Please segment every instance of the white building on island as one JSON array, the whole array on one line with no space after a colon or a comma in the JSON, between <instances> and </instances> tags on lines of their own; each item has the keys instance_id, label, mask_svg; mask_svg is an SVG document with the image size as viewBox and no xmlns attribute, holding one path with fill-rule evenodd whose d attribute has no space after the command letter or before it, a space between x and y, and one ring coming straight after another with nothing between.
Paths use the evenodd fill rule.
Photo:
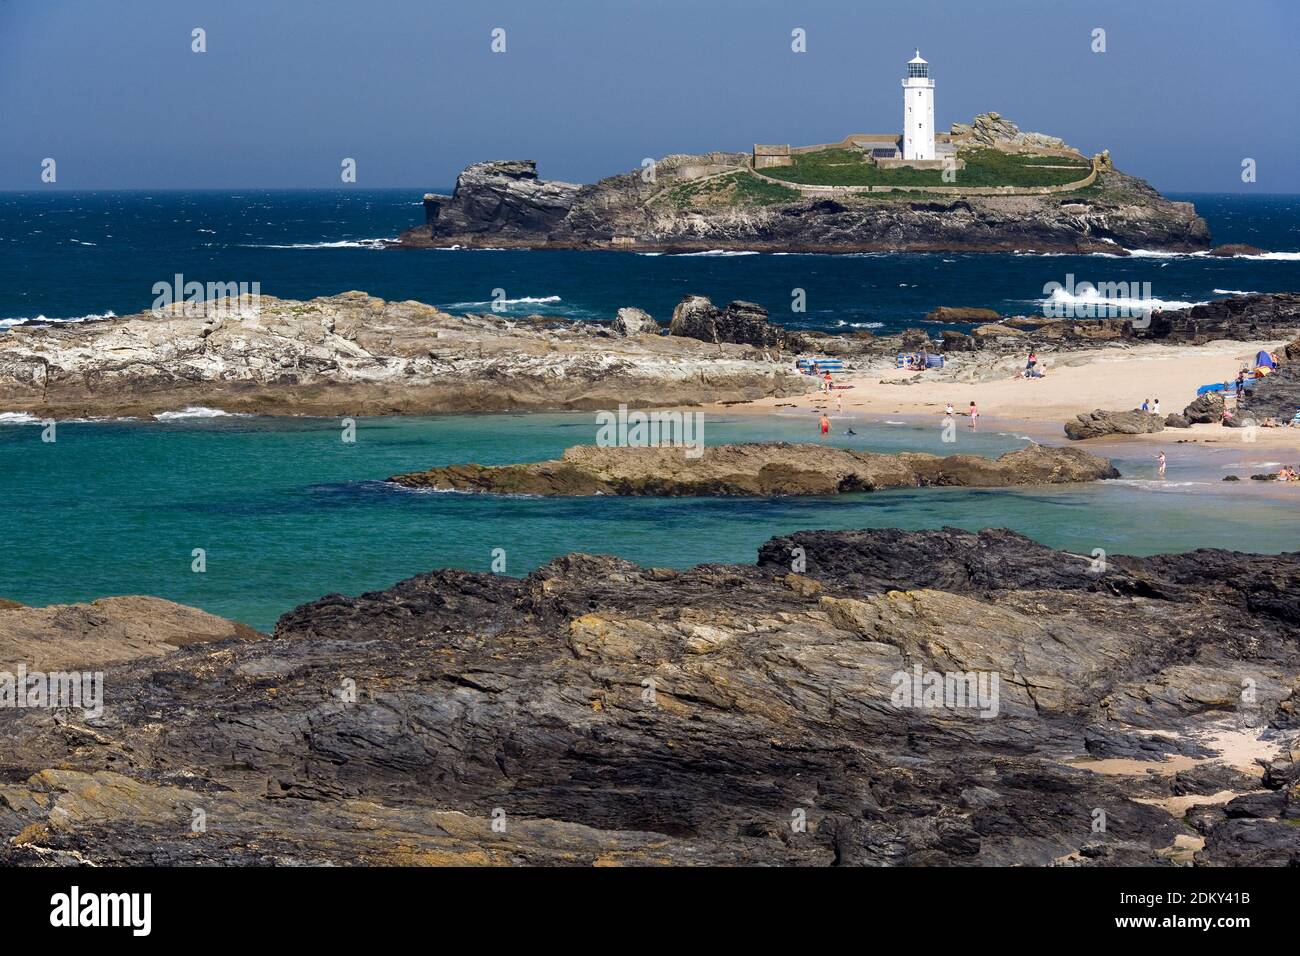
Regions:
<instances>
[{"instance_id":1,"label":"white building on island","mask_svg":"<svg viewBox=\"0 0 1300 956\"><path fill-rule=\"evenodd\" d=\"M928 62L920 56L918 49L914 58L907 63L907 75L902 81L904 95L903 160L936 160L934 126L934 80L929 74Z\"/></svg>"}]
</instances>

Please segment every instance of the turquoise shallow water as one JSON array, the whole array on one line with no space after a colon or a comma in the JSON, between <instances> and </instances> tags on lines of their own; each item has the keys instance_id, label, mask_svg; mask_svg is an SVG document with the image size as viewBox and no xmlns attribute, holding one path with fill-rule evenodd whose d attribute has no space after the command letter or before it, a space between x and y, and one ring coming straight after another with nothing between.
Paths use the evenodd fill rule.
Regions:
<instances>
[{"instance_id":1,"label":"turquoise shallow water","mask_svg":"<svg viewBox=\"0 0 1300 956\"><path fill-rule=\"evenodd\" d=\"M1300 541L1300 499L1252 484L1220 485L1226 467L1244 476L1268 453L1228 454L1227 463L1196 464L1183 449L1170 449L1170 477L1160 485L1145 447L1116 460L1127 480L1091 486L1013 490L921 489L829 498L760 500L591 498L551 499L410 492L379 483L388 474L462 461L499 463L557 456L566 446L595 441L593 415L525 414L360 420L355 444L343 443L338 419L189 418L166 422L61 423L54 444L41 443L38 425L0 425L0 501L4 501L5 534L0 537L0 596L32 604L86 600L111 594L152 593L265 628L295 605L331 592L355 593L384 587L412 574L443 566L489 571L494 547L505 549L509 574L522 574L557 555L576 550L618 554L640 563L683 567L702 562L753 562L757 547L770 536L807 528L1007 526L1049 544L1081 552L1148 553L1214 546L1269 552L1294 549ZM995 455L1024 443L1012 433L961 430L956 447L941 443L939 429L859 418L837 420L835 444L880 451L908 449ZM707 442L772 439L813 440L812 417L706 417ZM190 570L194 548L206 550L206 572ZM860 435L841 434L849 423Z\"/></svg>"}]
</instances>

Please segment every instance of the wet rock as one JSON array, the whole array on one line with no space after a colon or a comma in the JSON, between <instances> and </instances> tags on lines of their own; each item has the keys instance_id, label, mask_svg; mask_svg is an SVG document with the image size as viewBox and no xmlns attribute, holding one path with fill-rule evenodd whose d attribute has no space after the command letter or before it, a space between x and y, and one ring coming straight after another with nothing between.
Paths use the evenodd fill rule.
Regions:
<instances>
[{"instance_id":1,"label":"wet rock","mask_svg":"<svg viewBox=\"0 0 1300 956\"><path fill-rule=\"evenodd\" d=\"M1166 428L1190 428L1192 424L1187 417L1179 413L1169 413L1164 420L1164 424Z\"/></svg>"},{"instance_id":2,"label":"wet rock","mask_svg":"<svg viewBox=\"0 0 1300 956\"><path fill-rule=\"evenodd\" d=\"M1109 461L1074 449L1033 445L990 459L972 455L936 456L918 453L884 455L820 445L771 442L700 447L573 446L558 460L502 466L454 465L390 477L388 481L408 487L515 494L569 495L735 496L824 495L932 485L986 487L1090 481L1119 477Z\"/></svg>"},{"instance_id":3,"label":"wet rock","mask_svg":"<svg viewBox=\"0 0 1300 956\"><path fill-rule=\"evenodd\" d=\"M934 309L925 316L926 320L931 322L952 323L966 323L978 325L998 324L1003 319L999 313L992 309L972 307L956 307L942 306Z\"/></svg>"},{"instance_id":4,"label":"wet rock","mask_svg":"<svg viewBox=\"0 0 1300 956\"><path fill-rule=\"evenodd\" d=\"M1249 256L1266 254L1265 250L1246 244L1225 244L1211 248L1207 254L1211 256L1222 257Z\"/></svg>"}]
</instances>

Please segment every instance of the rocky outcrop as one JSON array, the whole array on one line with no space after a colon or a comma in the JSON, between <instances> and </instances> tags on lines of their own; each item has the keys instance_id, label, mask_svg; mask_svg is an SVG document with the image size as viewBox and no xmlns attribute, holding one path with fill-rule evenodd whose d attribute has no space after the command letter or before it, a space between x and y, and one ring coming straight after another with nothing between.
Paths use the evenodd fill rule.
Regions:
<instances>
[{"instance_id":1,"label":"rocky outcrop","mask_svg":"<svg viewBox=\"0 0 1300 956\"><path fill-rule=\"evenodd\" d=\"M257 639L263 636L250 627L159 598L137 596L108 597L85 604L29 607L6 601L0 608L0 671L13 673L21 663L31 670L50 670L101 667L145 657L157 657L196 643Z\"/></svg>"},{"instance_id":2,"label":"rocky outcrop","mask_svg":"<svg viewBox=\"0 0 1300 956\"><path fill-rule=\"evenodd\" d=\"M570 447L559 460L501 466L455 465L391 477L388 481L410 488L514 494L563 495L743 496L826 495L928 485L986 487L1091 481L1120 476L1107 460L1073 449L1033 445L990 459L972 455L936 456L922 453L876 454L819 445L770 442L713 446L695 450L679 447L604 447L588 445Z\"/></svg>"},{"instance_id":3,"label":"rocky outcrop","mask_svg":"<svg viewBox=\"0 0 1300 956\"><path fill-rule=\"evenodd\" d=\"M926 321L942 323L967 323L981 325L991 325L1000 323L1002 319L1001 315L993 309L970 307L957 307L941 306L930 311L925 317Z\"/></svg>"},{"instance_id":4,"label":"rocky outcrop","mask_svg":"<svg viewBox=\"0 0 1300 956\"><path fill-rule=\"evenodd\" d=\"M1246 244L1225 244L1213 248L1208 251L1208 255L1219 257L1251 256L1265 254L1266 250Z\"/></svg>"},{"instance_id":5,"label":"rocky outcrop","mask_svg":"<svg viewBox=\"0 0 1300 956\"><path fill-rule=\"evenodd\" d=\"M1040 133L1021 131L1017 125L996 112L987 112L975 116L971 124L953 123L949 130L954 139L965 140L981 145L996 148L1015 147L1059 149L1068 150L1072 149L1060 138Z\"/></svg>"},{"instance_id":6,"label":"rocky outcrop","mask_svg":"<svg viewBox=\"0 0 1300 956\"><path fill-rule=\"evenodd\" d=\"M1300 558L1203 551L1147 558L1082 556L1049 549L1011 532L877 530L797 533L764 544L757 564L647 569L617 558L569 554L521 578L441 569L362 596L329 595L284 615L270 640L199 644L111 668L105 711L93 724L44 711L0 709L0 864L531 865L1164 865L1189 825L1206 837L1198 864L1296 862L1294 806ZM1155 802L1220 786L1241 792L1224 807L1193 807L1184 822ZM1088 744L1142 757L1138 773L1110 774L1089 752ZM1105 833L1091 832L1098 807L1109 820Z\"/></svg>"},{"instance_id":7,"label":"rocky outcrop","mask_svg":"<svg viewBox=\"0 0 1300 956\"><path fill-rule=\"evenodd\" d=\"M1123 411L1111 411L1098 409L1088 413L1081 413L1073 420L1066 423L1064 427L1066 436L1072 440L1083 440L1117 434L1126 435L1144 434L1162 431L1166 424L1160 415L1139 410Z\"/></svg>"},{"instance_id":8,"label":"rocky outcrop","mask_svg":"<svg viewBox=\"0 0 1300 956\"><path fill-rule=\"evenodd\" d=\"M1088 190L1035 196L922 196L908 193L810 196L754 178L746 152L667 156L656 163L654 181L648 182L640 169L579 187L537 179L534 161L478 163L463 171L452 196L425 196L426 223L403 232L399 242L407 247L511 247L683 252L719 249L805 252L950 251L1112 252L1125 248L1195 251L1209 247L1209 229L1191 204L1167 200L1143 181L1107 167ZM690 185L726 175L744 178L753 188L735 190L733 202L698 201Z\"/></svg>"},{"instance_id":9,"label":"rocky outcrop","mask_svg":"<svg viewBox=\"0 0 1300 956\"><path fill-rule=\"evenodd\" d=\"M723 309L717 309L707 297L687 294L675 308L669 329L669 335L693 338L704 342L742 344L766 349L783 347L787 338L785 330L768 322L768 311L761 306L751 302L733 301Z\"/></svg>"},{"instance_id":10,"label":"rocky outcrop","mask_svg":"<svg viewBox=\"0 0 1300 956\"><path fill-rule=\"evenodd\" d=\"M569 212L580 187L572 184L538 180L535 161L504 161L476 163L466 168L458 177L454 192L451 197L429 194L424 197L426 220L439 231L457 235L486 237L496 244L551 231Z\"/></svg>"},{"instance_id":11,"label":"rocky outcrop","mask_svg":"<svg viewBox=\"0 0 1300 956\"><path fill-rule=\"evenodd\" d=\"M1215 300L1183 310L1152 312L1149 326L1140 332L1142 336L1178 343L1198 344L1221 339L1255 341L1273 338L1300 328L1300 294L1294 293L1236 295Z\"/></svg>"},{"instance_id":12,"label":"rocky outcrop","mask_svg":"<svg viewBox=\"0 0 1300 956\"><path fill-rule=\"evenodd\" d=\"M801 391L807 386L791 368L776 364L759 349L728 344L706 345L691 338L617 334L600 324L545 317L509 318L495 314L453 315L419 302L392 302L353 292L301 302L261 296L260 310L212 307L209 315L143 313L101 322L16 328L0 337L0 411L25 411L40 417L141 416L193 406L209 406L232 412L345 416L513 409L582 409L742 400Z\"/></svg>"},{"instance_id":13,"label":"rocky outcrop","mask_svg":"<svg viewBox=\"0 0 1300 956\"><path fill-rule=\"evenodd\" d=\"M1224 399L1222 392L1207 392L1200 395L1185 407L1181 416L1190 424L1214 424L1223 421Z\"/></svg>"},{"instance_id":14,"label":"rocky outcrop","mask_svg":"<svg viewBox=\"0 0 1300 956\"><path fill-rule=\"evenodd\" d=\"M1262 379L1253 379L1247 383L1238 402L1236 419L1242 423L1251 422L1258 424L1271 420L1280 426L1287 426L1300 412L1300 339L1296 339L1279 350L1277 357L1279 363L1275 371Z\"/></svg>"},{"instance_id":15,"label":"rocky outcrop","mask_svg":"<svg viewBox=\"0 0 1300 956\"><path fill-rule=\"evenodd\" d=\"M612 330L619 335L632 336L650 334L658 335L661 331L659 324L646 311L633 307L626 307L618 310L615 318L611 324Z\"/></svg>"}]
</instances>

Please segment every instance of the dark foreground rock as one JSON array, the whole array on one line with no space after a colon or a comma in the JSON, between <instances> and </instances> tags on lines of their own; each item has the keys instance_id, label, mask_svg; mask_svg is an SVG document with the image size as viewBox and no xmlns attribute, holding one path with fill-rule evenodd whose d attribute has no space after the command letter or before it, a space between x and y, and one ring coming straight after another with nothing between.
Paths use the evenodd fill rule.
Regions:
<instances>
[{"instance_id":1,"label":"dark foreground rock","mask_svg":"<svg viewBox=\"0 0 1300 956\"><path fill-rule=\"evenodd\" d=\"M410 488L513 494L561 495L742 496L829 495L902 487L945 486L987 487L1092 481L1120 477L1108 460L1074 449L1031 445L993 459L972 455L936 456L922 453L876 454L821 445L769 442L705 447L695 458L685 447L605 447L586 445L570 447L559 460L499 466L454 465L390 477L388 481Z\"/></svg>"},{"instance_id":2,"label":"dark foreground rock","mask_svg":"<svg viewBox=\"0 0 1300 956\"><path fill-rule=\"evenodd\" d=\"M1199 864L1295 864L1294 777L1300 576L1300 555L1261 556L1211 551L1147 558L1077 556L1049 549L1007 531L801 532L764 544L757 565L646 569L616 558L570 554L522 578L442 569L357 598L333 594L284 615L270 640L223 640L109 666L103 716L0 708L0 862L8 864L443 864L1122 865L1171 863L1179 835L1204 834ZM1182 752L1178 775L1150 758L1133 774L1100 773L1087 744L1125 750L1146 735L1143 758ZM1193 830L1151 801L1219 786L1262 798L1188 813ZM1263 776L1226 767L1213 733L1224 724L1253 738L1269 768ZM930 674L970 674L999 692L909 700L900 691ZM1092 832L1098 808L1106 813L1106 832ZM1254 693L1245 711L1240 690L1247 679Z\"/></svg>"}]
</instances>

